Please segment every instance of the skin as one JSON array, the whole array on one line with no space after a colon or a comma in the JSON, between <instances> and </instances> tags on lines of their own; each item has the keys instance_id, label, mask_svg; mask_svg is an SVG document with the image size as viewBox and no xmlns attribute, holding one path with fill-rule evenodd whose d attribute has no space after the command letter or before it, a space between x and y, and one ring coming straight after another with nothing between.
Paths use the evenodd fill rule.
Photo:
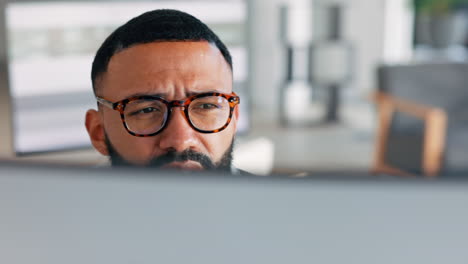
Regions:
<instances>
[{"instance_id":1,"label":"skin","mask_svg":"<svg viewBox=\"0 0 468 264\"><path fill-rule=\"evenodd\" d=\"M213 92L232 93L232 71L219 50L213 45L205 41L195 42L156 42L145 44L139 44L126 49L114 55L109 62L108 70L99 79L97 85L97 95L110 101L115 102L136 95L159 95L168 100L182 100L195 93ZM184 118L180 108L174 109L166 127L161 133L152 137L136 137L129 134L123 126L118 112L101 105L98 111L91 109L86 112L86 127L93 146L103 155L109 155L105 142L106 133L116 151L127 161L136 165L145 165L153 158L171 151L181 152L190 149L204 154L211 158L214 163L218 163L232 142L236 129L239 112L237 105L234 111L233 118L228 127L219 133L203 134L193 130ZM201 165L194 161L170 163L168 167L195 170L202 169Z\"/></svg>"}]
</instances>

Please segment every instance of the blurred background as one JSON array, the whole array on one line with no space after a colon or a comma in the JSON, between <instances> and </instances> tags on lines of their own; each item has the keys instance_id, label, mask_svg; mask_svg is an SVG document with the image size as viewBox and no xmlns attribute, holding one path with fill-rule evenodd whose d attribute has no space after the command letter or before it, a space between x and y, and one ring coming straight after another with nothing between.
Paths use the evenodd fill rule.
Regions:
<instances>
[{"instance_id":1,"label":"blurred background","mask_svg":"<svg viewBox=\"0 0 468 264\"><path fill-rule=\"evenodd\" d=\"M90 72L92 60L98 47L113 30L131 18L149 10L160 8L178 9L194 15L209 25L229 47L234 59L234 89L242 96L241 117L234 163L239 167L258 174L279 173L309 175L329 173L387 174L409 176L457 175L468 170L468 154L464 145L468 140L466 107L468 99L466 90L468 30L468 1L460 0L300 0L88 1L14 1L0 0L0 152L3 158L29 160L41 162L93 166L107 161L91 148L84 124L86 109L97 107L91 89Z\"/></svg>"}]
</instances>

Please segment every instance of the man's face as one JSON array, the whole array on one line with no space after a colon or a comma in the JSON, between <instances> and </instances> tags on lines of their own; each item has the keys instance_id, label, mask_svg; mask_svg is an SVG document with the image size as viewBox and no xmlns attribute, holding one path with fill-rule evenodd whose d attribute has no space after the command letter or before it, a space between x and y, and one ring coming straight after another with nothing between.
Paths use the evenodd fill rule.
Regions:
<instances>
[{"instance_id":1,"label":"man's face","mask_svg":"<svg viewBox=\"0 0 468 264\"><path fill-rule=\"evenodd\" d=\"M186 99L190 95L208 92L216 92L230 94L232 90L232 72L224 58L218 49L207 42L156 42L145 44L138 44L115 54L110 60L107 71L97 82L97 95L110 101L115 102L137 95L158 95L169 101ZM185 169L202 169L209 166L205 165L210 162L216 167L230 162L230 153L238 117L238 107L235 108L232 120L227 128L219 133L203 134L196 131L187 122L179 108L175 108L170 115L167 126L157 135L150 137L136 137L129 134L123 126L119 112L105 107L100 107L99 111L89 110L86 117L86 126L92 142L96 149L104 155L111 155L125 162L136 165L146 165L154 163L158 163L164 166ZM160 157L165 157L169 159L168 163L154 162Z\"/></svg>"}]
</instances>

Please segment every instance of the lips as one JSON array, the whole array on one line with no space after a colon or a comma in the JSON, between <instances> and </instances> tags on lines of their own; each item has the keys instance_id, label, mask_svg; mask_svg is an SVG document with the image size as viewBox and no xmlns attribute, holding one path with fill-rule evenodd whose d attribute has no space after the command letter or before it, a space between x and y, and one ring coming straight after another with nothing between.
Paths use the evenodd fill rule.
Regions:
<instances>
[{"instance_id":1,"label":"lips","mask_svg":"<svg viewBox=\"0 0 468 264\"><path fill-rule=\"evenodd\" d=\"M200 163L193 161L186 161L182 162L172 162L161 167L164 168L172 169L185 170L203 170L203 168L200 164Z\"/></svg>"}]
</instances>

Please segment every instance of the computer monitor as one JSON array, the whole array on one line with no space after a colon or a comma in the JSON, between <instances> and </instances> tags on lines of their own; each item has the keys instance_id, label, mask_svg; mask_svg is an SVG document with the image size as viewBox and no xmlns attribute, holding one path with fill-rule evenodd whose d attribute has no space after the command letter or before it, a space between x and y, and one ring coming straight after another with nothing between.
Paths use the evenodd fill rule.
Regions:
<instances>
[{"instance_id":1,"label":"computer monitor","mask_svg":"<svg viewBox=\"0 0 468 264\"><path fill-rule=\"evenodd\" d=\"M130 169L91 169L26 166L22 164L0 164L0 263L46 263L51 264L114 263L361 263L467 263L468 257L468 183L464 181L432 181L383 179L312 178L296 179L281 177L254 177L201 173L197 174Z\"/></svg>"}]
</instances>

